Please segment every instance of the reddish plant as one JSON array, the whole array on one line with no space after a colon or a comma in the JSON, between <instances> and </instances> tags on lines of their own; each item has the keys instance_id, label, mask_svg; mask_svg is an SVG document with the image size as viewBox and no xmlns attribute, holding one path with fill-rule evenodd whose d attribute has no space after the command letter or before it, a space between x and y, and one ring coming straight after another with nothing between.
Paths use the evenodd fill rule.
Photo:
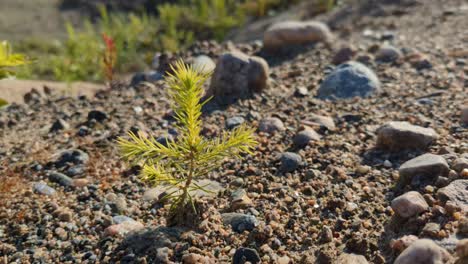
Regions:
<instances>
[{"instance_id":1,"label":"reddish plant","mask_svg":"<svg viewBox=\"0 0 468 264\"><path fill-rule=\"evenodd\" d=\"M108 36L105 32L102 35L103 41L104 39L105 49L103 55L103 69L105 77L109 84L114 80L114 67L116 63L117 59L117 51L116 47L115 42L112 37Z\"/></svg>"}]
</instances>

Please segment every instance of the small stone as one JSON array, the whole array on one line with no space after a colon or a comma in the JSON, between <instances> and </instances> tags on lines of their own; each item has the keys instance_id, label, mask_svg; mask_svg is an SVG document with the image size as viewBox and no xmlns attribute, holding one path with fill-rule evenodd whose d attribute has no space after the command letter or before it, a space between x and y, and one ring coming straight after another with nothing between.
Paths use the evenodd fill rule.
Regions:
<instances>
[{"instance_id":1,"label":"small stone","mask_svg":"<svg viewBox=\"0 0 468 264\"><path fill-rule=\"evenodd\" d=\"M229 129L233 129L239 126L245 122L245 119L243 117L239 116L235 116L235 117L228 118L226 121L226 128Z\"/></svg>"},{"instance_id":2,"label":"small stone","mask_svg":"<svg viewBox=\"0 0 468 264\"><path fill-rule=\"evenodd\" d=\"M215 70L216 66L216 63L209 57L205 55L200 55L195 58L193 64L193 68L198 71L202 73L207 74L211 73Z\"/></svg>"},{"instance_id":3,"label":"small stone","mask_svg":"<svg viewBox=\"0 0 468 264\"><path fill-rule=\"evenodd\" d=\"M386 124L379 128L377 131L378 136L377 141L377 147L379 148L386 149L392 151L399 151L405 149L414 149L425 150L438 138L438 134L432 129L413 125L407 122L398 122L394 121Z\"/></svg>"},{"instance_id":4,"label":"small stone","mask_svg":"<svg viewBox=\"0 0 468 264\"><path fill-rule=\"evenodd\" d=\"M260 263L261 261L260 257L258 253L255 249L241 247L237 249L233 257L233 264L243 264L248 262L252 264Z\"/></svg>"},{"instance_id":5,"label":"small stone","mask_svg":"<svg viewBox=\"0 0 468 264\"><path fill-rule=\"evenodd\" d=\"M61 119L57 119L52 125L50 129L50 132L56 132L62 130L66 130L70 128L70 126L65 120Z\"/></svg>"},{"instance_id":6,"label":"small stone","mask_svg":"<svg viewBox=\"0 0 468 264\"><path fill-rule=\"evenodd\" d=\"M125 221L119 224L115 224L108 227L104 230L104 233L108 236L119 236L117 235L123 236L130 232L134 232L140 230L144 228L144 226L142 223L135 221Z\"/></svg>"},{"instance_id":7,"label":"small stone","mask_svg":"<svg viewBox=\"0 0 468 264\"><path fill-rule=\"evenodd\" d=\"M54 232L60 240L64 241L67 240L68 236L68 234L66 230L60 227L57 227L54 231Z\"/></svg>"},{"instance_id":8,"label":"small stone","mask_svg":"<svg viewBox=\"0 0 468 264\"><path fill-rule=\"evenodd\" d=\"M307 96L309 92L307 88L303 86L300 86L296 88L295 92L295 96L299 97L303 97Z\"/></svg>"},{"instance_id":9,"label":"small stone","mask_svg":"<svg viewBox=\"0 0 468 264\"><path fill-rule=\"evenodd\" d=\"M163 248L158 248L156 254L156 262L159 263L170 263L169 255L172 253L172 250L167 247L161 247Z\"/></svg>"},{"instance_id":10,"label":"small stone","mask_svg":"<svg viewBox=\"0 0 468 264\"><path fill-rule=\"evenodd\" d=\"M400 216L404 218L409 218L416 215L428 210L429 206L421 194L415 191L410 191L396 198L391 202L391 206L394 211Z\"/></svg>"},{"instance_id":11,"label":"small stone","mask_svg":"<svg viewBox=\"0 0 468 264\"><path fill-rule=\"evenodd\" d=\"M90 182L88 179L84 178L81 178L77 179L73 179L73 183L72 185L76 187L81 187L79 188L87 186Z\"/></svg>"},{"instance_id":12,"label":"small stone","mask_svg":"<svg viewBox=\"0 0 468 264\"><path fill-rule=\"evenodd\" d=\"M333 118L332 118L328 116L323 116L315 114L309 114L307 118L307 121L304 121L303 123L309 126L318 126L321 128L325 128L330 131L334 131L336 128Z\"/></svg>"},{"instance_id":13,"label":"small stone","mask_svg":"<svg viewBox=\"0 0 468 264\"><path fill-rule=\"evenodd\" d=\"M81 150L77 149L70 149L61 152L58 158L55 162L56 167L63 167L68 164L70 163L76 165L85 164L88 162L89 158L88 154Z\"/></svg>"},{"instance_id":14,"label":"small stone","mask_svg":"<svg viewBox=\"0 0 468 264\"><path fill-rule=\"evenodd\" d=\"M458 229L458 233L462 235L468 235L468 218L462 218L459 222Z\"/></svg>"},{"instance_id":15,"label":"small stone","mask_svg":"<svg viewBox=\"0 0 468 264\"><path fill-rule=\"evenodd\" d=\"M147 72L139 72L134 74L130 82L130 86L136 86L141 83L144 82L150 82L150 83L158 81L163 79L163 75L160 72L156 71L149 71Z\"/></svg>"},{"instance_id":16,"label":"small stone","mask_svg":"<svg viewBox=\"0 0 468 264\"><path fill-rule=\"evenodd\" d=\"M425 225L422 230L421 233L422 236L425 236L433 238L437 238L440 230L440 225L437 223L430 222Z\"/></svg>"},{"instance_id":17,"label":"small stone","mask_svg":"<svg viewBox=\"0 0 468 264\"><path fill-rule=\"evenodd\" d=\"M452 182L447 186L438 190L437 194L438 198L443 202L451 201L457 206L461 208L464 213L468 212L468 180L461 179L463 180L456 180Z\"/></svg>"},{"instance_id":18,"label":"small stone","mask_svg":"<svg viewBox=\"0 0 468 264\"><path fill-rule=\"evenodd\" d=\"M50 195L54 195L56 193L55 189L54 189L46 184L47 183L41 182L37 182L33 184L33 187L34 191L35 191L42 194L52 196Z\"/></svg>"},{"instance_id":19,"label":"small stone","mask_svg":"<svg viewBox=\"0 0 468 264\"><path fill-rule=\"evenodd\" d=\"M67 186L73 186L73 179L69 177L64 174L57 172L50 172L48 177L51 182L54 182L60 184L58 185Z\"/></svg>"},{"instance_id":20,"label":"small stone","mask_svg":"<svg viewBox=\"0 0 468 264\"><path fill-rule=\"evenodd\" d=\"M452 162L452 167L456 172L460 172L468 168L468 159L466 158L459 158Z\"/></svg>"},{"instance_id":21,"label":"small stone","mask_svg":"<svg viewBox=\"0 0 468 264\"><path fill-rule=\"evenodd\" d=\"M246 230L249 231L253 230L258 224L258 220L253 216L240 213L225 213L221 215L223 220L224 225L230 225L235 232L237 232L241 233Z\"/></svg>"},{"instance_id":22,"label":"small stone","mask_svg":"<svg viewBox=\"0 0 468 264\"><path fill-rule=\"evenodd\" d=\"M353 59L357 52L355 48L352 46L343 46L345 47L341 47L335 54L332 60L332 62L334 65L338 65L344 63Z\"/></svg>"},{"instance_id":23,"label":"small stone","mask_svg":"<svg viewBox=\"0 0 468 264\"><path fill-rule=\"evenodd\" d=\"M333 37L327 25L323 23L315 21L306 21L302 22L298 21L284 21L272 25L264 34L263 42L264 44L264 48L269 51L275 51L279 49L288 48L297 45L302 45L317 42L322 42L329 43Z\"/></svg>"},{"instance_id":24,"label":"small stone","mask_svg":"<svg viewBox=\"0 0 468 264\"><path fill-rule=\"evenodd\" d=\"M424 154L410 160L402 164L399 169L399 176L400 174L399 183L402 186L414 182L417 180L426 183L435 182L438 176L447 176L449 171L449 167L445 159L441 156L433 154Z\"/></svg>"},{"instance_id":25,"label":"small stone","mask_svg":"<svg viewBox=\"0 0 468 264\"><path fill-rule=\"evenodd\" d=\"M350 61L336 67L334 71L328 75L319 87L317 95L319 99L329 99L331 100L344 99L356 97L368 97L373 94L381 91L381 84L378 78L373 71L361 63L354 61Z\"/></svg>"},{"instance_id":26,"label":"small stone","mask_svg":"<svg viewBox=\"0 0 468 264\"><path fill-rule=\"evenodd\" d=\"M269 67L267 62L263 59L259 57L250 57L243 53L237 51L222 55L219 59L212 77L210 86L207 94L212 95L220 104L230 104L234 102L238 99L244 99L249 97L254 93L260 92L267 89L269 77Z\"/></svg>"},{"instance_id":27,"label":"small stone","mask_svg":"<svg viewBox=\"0 0 468 264\"><path fill-rule=\"evenodd\" d=\"M246 191L243 189L239 189L235 191L234 191L231 196L231 210L244 209L248 207L252 206L253 202L252 201L247 195Z\"/></svg>"},{"instance_id":28,"label":"small stone","mask_svg":"<svg viewBox=\"0 0 468 264\"><path fill-rule=\"evenodd\" d=\"M394 264L426 264L430 263L435 264L441 264L448 263L451 258L450 254L446 250L442 248L432 241L427 239L421 239L414 242L406 249L401 253L395 261Z\"/></svg>"},{"instance_id":29,"label":"small stone","mask_svg":"<svg viewBox=\"0 0 468 264\"><path fill-rule=\"evenodd\" d=\"M378 61L388 63L394 62L398 60L398 59L402 57L402 54L400 50L390 45L384 45L378 50L375 59Z\"/></svg>"},{"instance_id":30,"label":"small stone","mask_svg":"<svg viewBox=\"0 0 468 264\"><path fill-rule=\"evenodd\" d=\"M397 252L401 252L410 246L411 244L419 239L417 236L411 235L407 235L394 240L392 240L390 244L391 248L395 251Z\"/></svg>"},{"instance_id":31,"label":"small stone","mask_svg":"<svg viewBox=\"0 0 468 264\"><path fill-rule=\"evenodd\" d=\"M321 139L320 135L316 133L313 129L309 128L308 128L301 131L297 134L296 135L293 140L295 146L301 148L309 144L309 142L313 141L317 141Z\"/></svg>"},{"instance_id":32,"label":"small stone","mask_svg":"<svg viewBox=\"0 0 468 264\"><path fill-rule=\"evenodd\" d=\"M392 168L393 164L388 160L385 160L383 164L384 166L384 167L388 168Z\"/></svg>"},{"instance_id":33,"label":"small stone","mask_svg":"<svg viewBox=\"0 0 468 264\"><path fill-rule=\"evenodd\" d=\"M322 229L320 236L320 242L323 243L328 243L332 241L333 239L333 233L329 226L324 226Z\"/></svg>"},{"instance_id":34,"label":"small stone","mask_svg":"<svg viewBox=\"0 0 468 264\"><path fill-rule=\"evenodd\" d=\"M120 224L126 221L135 221L135 220L129 217L122 215L119 215L112 217L113 223L118 224Z\"/></svg>"},{"instance_id":35,"label":"small stone","mask_svg":"<svg viewBox=\"0 0 468 264\"><path fill-rule=\"evenodd\" d=\"M71 221L73 216L71 212L72 211L66 210L61 210L58 214L58 218L60 221L69 222Z\"/></svg>"},{"instance_id":36,"label":"small stone","mask_svg":"<svg viewBox=\"0 0 468 264\"><path fill-rule=\"evenodd\" d=\"M274 133L278 131L284 131L285 129L283 122L278 118L274 117L270 117L272 118L265 118L260 121L259 127L259 131L261 132L270 133L270 134Z\"/></svg>"},{"instance_id":37,"label":"small stone","mask_svg":"<svg viewBox=\"0 0 468 264\"><path fill-rule=\"evenodd\" d=\"M361 255L342 253L338 258L336 262L333 263L337 264L366 264L368 263L365 257Z\"/></svg>"},{"instance_id":38,"label":"small stone","mask_svg":"<svg viewBox=\"0 0 468 264\"><path fill-rule=\"evenodd\" d=\"M292 263L291 259L287 256L283 256L278 258L276 263L279 264L288 264Z\"/></svg>"},{"instance_id":39,"label":"small stone","mask_svg":"<svg viewBox=\"0 0 468 264\"><path fill-rule=\"evenodd\" d=\"M281 161L281 165L280 170L284 172L291 172L295 170L300 166L302 165L302 157L299 155L295 153L291 152L286 152L282 154L280 159Z\"/></svg>"},{"instance_id":40,"label":"small stone","mask_svg":"<svg viewBox=\"0 0 468 264\"><path fill-rule=\"evenodd\" d=\"M93 110L88 113L88 121L94 120L98 122L102 122L107 119L108 119L108 117L106 113L102 111L98 110Z\"/></svg>"}]
</instances>

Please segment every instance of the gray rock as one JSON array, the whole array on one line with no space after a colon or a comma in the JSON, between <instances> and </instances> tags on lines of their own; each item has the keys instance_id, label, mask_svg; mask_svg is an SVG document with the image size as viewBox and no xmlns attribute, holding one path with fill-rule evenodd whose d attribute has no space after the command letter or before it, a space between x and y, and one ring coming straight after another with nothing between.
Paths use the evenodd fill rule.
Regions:
<instances>
[{"instance_id":1,"label":"gray rock","mask_svg":"<svg viewBox=\"0 0 468 264\"><path fill-rule=\"evenodd\" d=\"M259 126L259 130L260 132L271 133L269 134L279 131L283 131L286 129L282 121L278 118L274 117L269 117L271 118L265 118L260 121Z\"/></svg>"},{"instance_id":2,"label":"gray rock","mask_svg":"<svg viewBox=\"0 0 468 264\"><path fill-rule=\"evenodd\" d=\"M432 129L413 125L407 122L401 122L393 121L384 125L377 130L377 147L383 149L394 151L399 151L404 149L417 150L425 150L438 138L438 134Z\"/></svg>"},{"instance_id":3,"label":"gray rock","mask_svg":"<svg viewBox=\"0 0 468 264\"><path fill-rule=\"evenodd\" d=\"M69 149L71 150L66 150L60 153L59 157L54 164L58 167L62 167L68 164L69 163L77 165L80 164L85 164L88 162L89 158L88 154L81 150L77 149Z\"/></svg>"},{"instance_id":4,"label":"gray rock","mask_svg":"<svg viewBox=\"0 0 468 264\"><path fill-rule=\"evenodd\" d=\"M320 86L317 94L318 98L334 100L339 99L344 99L356 97L368 97L376 93L381 91L381 85L379 80L373 71L361 63L354 61L350 61L336 67L334 71L327 76Z\"/></svg>"},{"instance_id":5,"label":"gray rock","mask_svg":"<svg viewBox=\"0 0 468 264\"><path fill-rule=\"evenodd\" d=\"M340 255L335 263L336 264L366 264L368 263L365 257L361 255L344 253Z\"/></svg>"},{"instance_id":6,"label":"gray rock","mask_svg":"<svg viewBox=\"0 0 468 264\"><path fill-rule=\"evenodd\" d=\"M52 182L58 183L59 185L66 186L73 186L73 179L64 174L57 172L50 172L48 175L49 180Z\"/></svg>"},{"instance_id":7,"label":"gray rock","mask_svg":"<svg viewBox=\"0 0 468 264\"><path fill-rule=\"evenodd\" d=\"M384 45L378 50L375 58L377 61L384 62L388 63L397 61L398 59L402 57L402 54L400 50L390 45Z\"/></svg>"},{"instance_id":8,"label":"gray rock","mask_svg":"<svg viewBox=\"0 0 468 264\"><path fill-rule=\"evenodd\" d=\"M243 117L239 116L235 116L235 117L228 118L226 121L226 128L228 129L232 129L239 126L245 122L245 119Z\"/></svg>"},{"instance_id":9,"label":"gray rock","mask_svg":"<svg viewBox=\"0 0 468 264\"><path fill-rule=\"evenodd\" d=\"M468 212L468 180L456 180L452 182L447 186L438 190L437 194L438 198L444 202L451 201L461 208L464 213Z\"/></svg>"},{"instance_id":10,"label":"gray rock","mask_svg":"<svg viewBox=\"0 0 468 264\"><path fill-rule=\"evenodd\" d=\"M235 264L243 264L247 262L254 264L262 262L261 261L261 259L258 253L255 249L241 247L237 249L233 257L233 259L232 263Z\"/></svg>"},{"instance_id":11,"label":"gray rock","mask_svg":"<svg viewBox=\"0 0 468 264\"><path fill-rule=\"evenodd\" d=\"M143 82L155 82L163 79L163 75L160 73L156 71L150 71L148 72L141 72L135 73L132 77L130 84L131 86L135 86Z\"/></svg>"},{"instance_id":12,"label":"gray rock","mask_svg":"<svg viewBox=\"0 0 468 264\"><path fill-rule=\"evenodd\" d=\"M450 254L444 249L440 247L432 241L427 239L421 239L414 242L406 249L401 253L395 261L394 264L442 264L447 263L451 258Z\"/></svg>"},{"instance_id":13,"label":"gray rock","mask_svg":"<svg viewBox=\"0 0 468 264\"><path fill-rule=\"evenodd\" d=\"M317 141L321 138L319 134L312 129L309 128L301 131L297 134L296 135L293 140L295 146L300 147L302 147L301 148L305 146L311 141Z\"/></svg>"},{"instance_id":14,"label":"gray rock","mask_svg":"<svg viewBox=\"0 0 468 264\"><path fill-rule=\"evenodd\" d=\"M207 74L211 73L215 70L216 66L216 63L209 57L205 55L200 55L195 58L192 65L193 65L194 69L200 72Z\"/></svg>"},{"instance_id":15,"label":"gray rock","mask_svg":"<svg viewBox=\"0 0 468 264\"><path fill-rule=\"evenodd\" d=\"M234 102L238 99L241 99L251 97L252 93L260 92L264 90L268 87L269 67L266 61L259 57L250 57L242 52L234 51L236 52L227 53L221 56L218 61L216 68L212 77L208 94L213 96L220 104L229 104Z\"/></svg>"},{"instance_id":16,"label":"gray rock","mask_svg":"<svg viewBox=\"0 0 468 264\"><path fill-rule=\"evenodd\" d=\"M336 128L333 118L332 118L328 116L323 116L315 114L309 114L307 118L307 123L305 123L309 126L318 126L321 128L323 127L327 129L327 130L334 131Z\"/></svg>"},{"instance_id":17,"label":"gray rock","mask_svg":"<svg viewBox=\"0 0 468 264\"><path fill-rule=\"evenodd\" d=\"M120 224L126 221L135 221L135 220L127 216L121 215L117 215L113 217L112 218L114 223L116 224Z\"/></svg>"},{"instance_id":18,"label":"gray rock","mask_svg":"<svg viewBox=\"0 0 468 264\"><path fill-rule=\"evenodd\" d=\"M464 169L468 168L468 159L461 157L463 158L459 158L454 161L453 160L452 167L455 171L460 172Z\"/></svg>"},{"instance_id":19,"label":"gray rock","mask_svg":"<svg viewBox=\"0 0 468 264\"><path fill-rule=\"evenodd\" d=\"M291 172L295 170L300 166L302 165L302 157L299 155L295 153L290 152L286 152L282 154L280 159L281 163L281 165L280 170L284 172Z\"/></svg>"},{"instance_id":20,"label":"gray rock","mask_svg":"<svg viewBox=\"0 0 468 264\"><path fill-rule=\"evenodd\" d=\"M410 191L394 199L391 203L392 208L400 217L407 218L417 215L427 210L428 210L429 206L421 194L415 191Z\"/></svg>"},{"instance_id":21,"label":"gray rock","mask_svg":"<svg viewBox=\"0 0 468 264\"><path fill-rule=\"evenodd\" d=\"M402 164L399 169L399 185L402 186L412 183L414 185L416 185L434 182L439 176L447 176L449 171L449 167L445 159L441 156L427 153L429 154L424 154L410 160Z\"/></svg>"},{"instance_id":22,"label":"gray rock","mask_svg":"<svg viewBox=\"0 0 468 264\"><path fill-rule=\"evenodd\" d=\"M230 225L235 232L237 232L241 233L246 230L249 231L253 230L258 224L258 220L254 216L240 213L225 213L221 215L223 220L224 225Z\"/></svg>"},{"instance_id":23,"label":"gray rock","mask_svg":"<svg viewBox=\"0 0 468 264\"><path fill-rule=\"evenodd\" d=\"M56 193L55 189L54 189L46 184L47 183L41 182L37 182L33 184L33 187L34 191L45 195L49 195L50 196L55 194Z\"/></svg>"},{"instance_id":24,"label":"gray rock","mask_svg":"<svg viewBox=\"0 0 468 264\"><path fill-rule=\"evenodd\" d=\"M56 132L61 130L65 130L70 128L70 126L65 120L61 119L57 119L52 125L50 129L50 132Z\"/></svg>"},{"instance_id":25,"label":"gray rock","mask_svg":"<svg viewBox=\"0 0 468 264\"><path fill-rule=\"evenodd\" d=\"M274 51L279 49L292 47L296 45L301 45L318 42L322 42L329 43L332 39L332 34L326 24L316 21L283 21L285 22L280 22L273 25L264 33L264 39L263 41L265 50Z\"/></svg>"}]
</instances>

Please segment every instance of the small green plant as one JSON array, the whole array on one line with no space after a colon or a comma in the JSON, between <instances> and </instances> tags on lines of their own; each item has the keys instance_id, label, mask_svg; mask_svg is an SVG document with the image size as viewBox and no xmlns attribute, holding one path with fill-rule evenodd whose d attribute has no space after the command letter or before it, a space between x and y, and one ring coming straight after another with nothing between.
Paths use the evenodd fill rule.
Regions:
<instances>
[{"instance_id":1,"label":"small green plant","mask_svg":"<svg viewBox=\"0 0 468 264\"><path fill-rule=\"evenodd\" d=\"M1 42L0 43L0 79L6 78L12 76L14 72L13 69L15 67L24 65L29 63L28 59L22 54L18 54L12 53L11 47L9 43L7 41L3 41Z\"/></svg>"},{"instance_id":2,"label":"small green plant","mask_svg":"<svg viewBox=\"0 0 468 264\"><path fill-rule=\"evenodd\" d=\"M192 192L199 190L206 191L203 186L198 185L198 181L220 166L225 158L240 158L242 153L251 154L256 142L253 135L254 130L243 125L235 129L230 133L224 132L221 137L214 139L207 139L201 136L202 122L201 118L202 112L202 107L209 99L202 101L204 91L202 85L209 75L201 73L179 61L173 68L173 75L169 75L167 82L170 88L169 93L173 103L173 108L177 122L176 127L179 134L176 140L169 140L165 146L152 137L146 137L129 132L130 141L119 137L118 141L125 159L142 164L142 175L144 179L156 185L167 186L168 192L164 199L170 201L170 218L172 223L181 224L188 213L186 209L188 205L196 212Z\"/></svg>"}]
</instances>

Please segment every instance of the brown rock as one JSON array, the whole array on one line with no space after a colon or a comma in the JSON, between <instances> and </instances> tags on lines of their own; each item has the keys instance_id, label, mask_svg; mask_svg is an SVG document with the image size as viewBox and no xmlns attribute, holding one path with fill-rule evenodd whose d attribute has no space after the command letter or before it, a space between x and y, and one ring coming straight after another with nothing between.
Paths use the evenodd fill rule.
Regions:
<instances>
[{"instance_id":1,"label":"brown rock","mask_svg":"<svg viewBox=\"0 0 468 264\"><path fill-rule=\"evenodd\" d=\"M391 206L394 211L400 216L404 218L408 218L419 214L427 210L428 210L429 206L421 194L415 191L410 191L396 198L391 202Z\"/></svg>"},{"instance_id":2,"label":"brown rock","mask_svg":"<svg viewBox=\"0 0 468 264\"><path fill-rule=\"evenodd\" d=\"M431 240L425 239L420 239L411 244L408 248L401 253L395 261L394 264L444 264L448 262L451 258L450 254L444 249L439 246Z\"/></svg>"},{"instance_id":3,"label":"brown rock","mask_svg":"<svg viewBox=\"0 0 468 264\"><path fill-rule=\"evenodd\" d=\"M404 149L419 149L423 150L428 148L430 144L431 144L438 138L438 134L432 129L413 125L407 122L400 122L394 121L386 124L379 128L377 131L378 136L377 141L377 148L387 149L391 151L398 151Z\"/></svg>"}]
</instances>

